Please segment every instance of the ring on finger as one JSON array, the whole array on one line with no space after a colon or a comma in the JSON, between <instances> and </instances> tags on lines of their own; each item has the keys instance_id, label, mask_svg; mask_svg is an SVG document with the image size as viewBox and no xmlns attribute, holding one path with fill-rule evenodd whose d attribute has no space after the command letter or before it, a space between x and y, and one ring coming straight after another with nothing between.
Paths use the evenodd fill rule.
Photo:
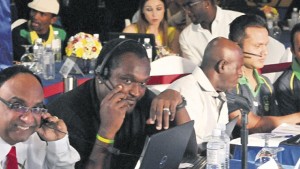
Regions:
<instances>
[{"instance_id":1,"label":"ring on finger","mask_svg":"<svg viewBox=\"0 0 300 169\"><path fill-rule=\"evenodd\" d=\"M168 112L169 115L171 115L170 109L168 108L163 108L163 112L164 111Z\"/></svg>"}]
</instances>

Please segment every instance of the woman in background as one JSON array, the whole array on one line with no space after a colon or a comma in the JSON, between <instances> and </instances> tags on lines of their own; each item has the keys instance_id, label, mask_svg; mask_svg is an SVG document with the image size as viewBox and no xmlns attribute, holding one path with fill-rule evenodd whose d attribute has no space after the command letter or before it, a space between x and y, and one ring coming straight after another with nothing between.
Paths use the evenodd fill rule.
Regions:
<instances>
[{"instance_id":1,"label":"woman in background","mask_svg":"<svg viewBox=\"0 0 300 169\"><path fill-rule=\"evenodd\" d=\"M123 31L125 33L141 33L154 34L155 36L156 46L162 46L166 49L171 53L180 54L179 35L179 31L174 27L168 26L167 19L167 8L165 0L142 0L140 1L139 10L140 12L138 21L126 27Z\"/></svg>"}]
</instances>

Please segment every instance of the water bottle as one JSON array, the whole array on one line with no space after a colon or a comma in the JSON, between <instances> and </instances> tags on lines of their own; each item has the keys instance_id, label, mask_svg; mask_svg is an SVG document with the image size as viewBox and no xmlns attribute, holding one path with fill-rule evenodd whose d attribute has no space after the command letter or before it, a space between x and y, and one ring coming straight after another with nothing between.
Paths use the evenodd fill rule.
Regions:
<instances>
[{"instance_id":1,"label":"water bottle","mask_svg":"<svg viewBox=\"0 0 300 169\"><path fill-rule=\"evenodd\" d=\"M223 168L228 169L229 169L230 159L230 137L227 135L226 130L226 125L222 123L219 123L217 127L217 128L221 130L221 138L225 144L225 167Z\"/></svg>"},{"instance_id":2,"label":"water bottle","mask_svg":"<svg viewBox=\"0 0 300 169\"><path fill-rule=\"evenodd\" d=\"M213 134L210 140L208 141L207 146L207 162L206 169L224 169L225 165L225 143L221 138L221 130L217 129L213 129Z\"/></svg>"},{"instance_id":3,"label":"water bottle","mask_svg":"<svg viewBox=\"0 0 300 169\"><path fill-rule=\"evenodd\" d=\"M47 44L46 47L43 57L42 61L43 73L43 78L47 80L52 79L56 78L55 77L55 63L54 54L52 50L52 48L50 44Z\"/></svg>"},{"instance_id":4,"label":"water bottle","mask_svg":"<svg viewBox=\"0 0 300 169\"><path fill-rule=\"evenodd\" d=\"M52 49L55 57L55 61L57 62L61 62L62 60L61 45L61 40L59 36L59 31L54 31L54 39L52 41Z\"/></svg>"},{"instance_id":5,"label":"water bottle","mask_svg":"<svg viewBox=\"0 0 300 169\"><path fill-rule=\"evenodd\" d=\"M41 37L40 39L39 37L35 42L35 44L33 48L35 59L36 64L35 69L35 73L37 74L41 74L42 72L42 59L44 51L44 47L42 41Z\"/></svg>"},{"instance_id":6,"label":"water bottle","mask_svg":"<svg viewBox=\"0 0 300 169\"><path fill-rule=\"evenodd\" d=\"M143 46L145 47L148 57L151 63L152 59L152 45L150 43L150 38L146 38L145 37Z\"/></svg>"},{"instance_id":7,"label":"water bottle","mask_svg":"<svg viewBox=\"0 0 300 169\"><path fill-rule=\"evenodd\" d=\"M291 14L291 19L292 27L296 24L298 23L299 13L298 12L298 8L294 7L296 8L293 8L293 10Z\"/></svg>"}]
</instances>

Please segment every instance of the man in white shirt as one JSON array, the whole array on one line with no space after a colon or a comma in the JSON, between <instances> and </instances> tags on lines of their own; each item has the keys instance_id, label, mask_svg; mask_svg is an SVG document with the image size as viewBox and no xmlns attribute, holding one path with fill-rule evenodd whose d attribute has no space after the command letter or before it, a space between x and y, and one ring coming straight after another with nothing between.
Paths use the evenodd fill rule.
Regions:
<instances>
[{"instance_id":1,"label":"man in white shirt","mask_svg":"<svg viewBox=\"0 0 300 169\"><path fill-rule=\"evenodd\" d=\"M186 109L191 119L195 121L194 126L198 145L207 141L207 137L212 134L212 130L216 127L219 122L224 124L228 122L228 114L227 101L224 92L235 87L239 78L242 74L243 56L241 49L237 44L223 37L218 37L209 42L204 53L203 62L200 68L198 66L191 74L181 78L172 83L168 90L163 92L152 102L152 107L156 107L153 104L156 104L165 107L169 106L176 99L175 95L178 95L178 91L183 96L184 96L187 102Z\"/></svg>"},{"instance_id":2,"label":"man in white shirt","mask_svg":"<svg viewBox=\"0 0 300 169\"><path fill-rule=\"evenodd\" d=\"M228 10L224 10L217 6L215 0L184 0L183 7L190 18L192 23L184 29L181 33L179 41L183 55L183 57L187 58L191 60L196 64L200 66L202 62L203 57L205 48L209 41L216 37L228 37L229 31L229 24L237 17L244 14L242 13Z\"/></svg>"},{"instance_id":3,"label":"man in white shirt","mask_svg":"<svg viewBox=\"0 0 300 169\"><path fill-rule=\"evenodd\" d=\"M7 169L12 167L26 169L44 169L59 168L70 169L74 168L75 164L80 158L76 150L70 146L65 122L55 116L51 116L44 107L43 102L44 97L42 85L40 79L29 70L22 66L15 66L2 70L0 73L0 152L0 168Z\"/></svg>"},{"instance_id":4,"label":"man in white shirt","mask_svg":"<svg viewBox=\"0 0 300 169\"><path fill-rule=\"evenodd\" d=\"M236 18L244 14L239 12L228 10L224 10L217 6L215 0L184 0L183 7L190 18L192 23L188 26L181 32L179 40L182 53L182 56L191 60L196 64L200 66L201 65L204 52L205 48L209 41L216 37L220 37L219 36L228 38L229 32L230 23ZM285 53L285 49L284 45L275 39L270 37L270 42L268 46L269 51L268 58L265 62L265 64L272 64L277 63L282 58Z\"/></svg>"}]
</instances>

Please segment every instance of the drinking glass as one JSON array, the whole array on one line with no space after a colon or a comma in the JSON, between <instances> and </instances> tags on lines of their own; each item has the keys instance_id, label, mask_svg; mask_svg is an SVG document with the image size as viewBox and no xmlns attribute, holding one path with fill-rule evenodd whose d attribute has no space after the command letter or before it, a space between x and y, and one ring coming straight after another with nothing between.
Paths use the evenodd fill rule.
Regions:
<instances>
[{"instance_id":1,"label":"drinking glass","mask_svg":"<svg viewBox=\"0 0 300 169\"><path fill-rule=\"evenodd\" d=\"M20 61L22 65L28 68L34 72L34 64L35 66L34 58L34 54L29 52L29 48L33 45L20 45L25 48L25 53L21 56Z\"/></svg>"},{"instance_id":2,"label":"drinking glass","mask_svg":"<svg viewBox=\"0 0 300 169\"><path fill-rule=\"evenodd\" d=\"M274 25L272 31L272 35L271 36L276 39L278 40L280 38L282 31L280 27L278 25L278 20L274 20Z\"/></svg>"},{"instance_id":3,"label":"drinking glass","mask_svg":"<svg viewBox=\"0 0 300 169\"><path fill-rule=\"evenodd\" d=\"M269 142L270 138L274 137L275 135L276 134L268 133L263 133L261 136L262 139L264 139L265 143L264 147L258 152L255 158L255 165L258 167L269 161L272 157L276 162L278 167L278 169L282 169L282 165L279 162L277 157L277 153L282 151L285 149L282 147L271 147L269 146Z\"/></svg>"},{"instance_id":4,"label":"drinking glass","mask_svg":"<svg viewBox=\"0 0 300 169\"><path fill-rule=\"evenodd\" d=\"M34 59L34 57L33 53L31 53L29 52L29 48L33 45L20 45L25 48L25 53L21 56L20 61L23 62L32 62Z\"/></svg>"}]
</instances>

